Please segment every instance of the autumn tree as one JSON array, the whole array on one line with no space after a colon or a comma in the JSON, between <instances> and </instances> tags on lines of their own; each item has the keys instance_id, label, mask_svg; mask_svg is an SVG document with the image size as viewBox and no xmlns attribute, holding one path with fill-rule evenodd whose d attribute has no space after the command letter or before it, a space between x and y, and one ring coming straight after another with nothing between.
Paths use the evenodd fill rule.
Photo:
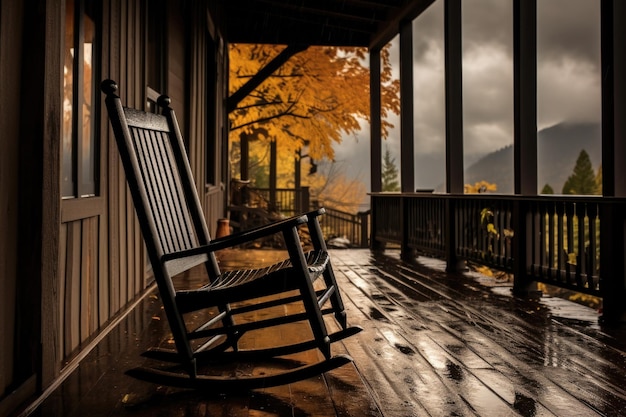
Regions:
<instances>
[{"instance_id":1,"label":"autumn tree","mask_svg":"<svg viewBox=\"0 0 626 417\"><path fill-rule=\"evenodd\" d=\"M361 130L361 122L370 122L369 83L369 69L366 59L366 50L362 48L310 47L291 57L241 100L229 112L231 169L236 169L240 158L236 144L242 134L251 142L259 142L262 146L256 148L250 147L250 159L262 160L263 146L275 141L277 145L279 171L286 174L278 177L278 186L289 186L289 178L293 179L294 159L299 151L306 147L307 155L315 161L335 159L333 145L339 143L345 135L355 134ZM284 50L285 46L271 45L232 44L229 51L230 69L230 95L235 94L263 68ZM391 65L388 49L384 49L381 53L382 136L386 137L392 125L386 120L390 112L399 113L399 81L392 79ZM342 176L335 176L335 181L350 181ZM233 177L237 177L237 171L232 171Z\"/></svg>"},{"instance_id":2,"label":"autumn tree","mask_svg":"<svg viewBox=\"0 0 626 417\"><path fill-rule=\"evenodd\" d=\"M596 176L588 153L583 149L580 153L576 161L573 171L564 184L562 192L563 194L584 195L591 195L595 194L597 188L596 183Z\"/></svg>"},{"instance_id":3,"label":"autumn tree","mask_svg":"<svg viewBox=\"0 0 626 417\"><path fill-rule=\"evenodd\" d=\"M236 105L229 114L231 140L238 140L242 131L251 138L264 141L279 140L281 145L280 153L293 155L308 142L310 157L317 159L325 158L332 160L334 156L333 143L340 143L343 134L353 134L361 129L360 120L369 121L369 69L366 63L366 50L362 48L311 47L293 56ZM286 47L278 45L232 44L229 51L230 69L230 95L237 91ZM381 51L382 111L382 133L385 138L391 125L386 120L389 112L399 113L399 81L392 79L388 48Z\"/></svg>"},{"instance_id":4,"label":"autumn tree","mask_svg":"<svg viewBox=\"0 0 626 417\"><path fill-rule=\"evenodd\" d=\"M382 182L381 187L382 191L394 192L400 190L400 184L398 178L398 169L395 160L392 156L387 146L385 146L385 153L383 159L382 176L381 180Z\"/></svg>"}]
</instances>

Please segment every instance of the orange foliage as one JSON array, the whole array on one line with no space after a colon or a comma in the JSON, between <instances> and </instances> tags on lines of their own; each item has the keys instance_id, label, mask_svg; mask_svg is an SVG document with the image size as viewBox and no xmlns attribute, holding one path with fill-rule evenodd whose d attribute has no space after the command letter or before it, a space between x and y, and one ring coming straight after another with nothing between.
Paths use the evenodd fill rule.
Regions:
<instances>
[{"instance_id":1,"label":"orange foliage","mask_svg":"<svg viewBox=\"0 0 626 417\"><path fill-rule=\"evenodd\" d=\"M369 70L366 59L366 50L359 48L311 47L293 56L241 102L235 110L230 113L231 141L238 141L242 130L252 138L267 141L276 140L279 144L279 159L294 154L307 143L309 155L316 160L324 158L332 160L334 156L333 143L339 143L343 135L354 133L360 130L359 120L369 121ZM272 45L232 44L229 51L230 67L230 93L235 92L282 50L285 46ZM388 50L381 51L381 69L383 109L383 136L387 135L390 124L384 120L390 112L399 113L399 81L391 79L391 67Z\"/></svg>"}]
</instances>

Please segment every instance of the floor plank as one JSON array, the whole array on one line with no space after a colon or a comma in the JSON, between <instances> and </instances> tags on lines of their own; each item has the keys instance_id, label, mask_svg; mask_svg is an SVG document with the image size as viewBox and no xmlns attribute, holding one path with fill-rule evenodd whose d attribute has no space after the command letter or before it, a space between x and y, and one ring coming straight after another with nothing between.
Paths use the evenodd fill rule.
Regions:
<instances>
[{"instance_id":1,"label":"floor plank","mask_svg":"<svg viewBox=\"0 0 626 417\"><path fill-rule=\"evenodd\" d=\"M233 416L239 417L296 416L368 416L375 417L438 416L626 416L626 333L623 328L604 327L598 324L597 312L571 302L549 297L532 300L512 297L510 283L470 273L447 274L441 261L419 257L414 264L401 263L397 252L373 253L368 250L332 250L332 262L344 298L349 322L364 327L363 332L333 345L333 353L347 353L355 359L353 363L314 378L285 386L225 395L158 387L124 376L124 370L142 363L139 353L148 347L168 344L167 325L157 295L147 299L81 363L80 367L35 411L38 416ZM275 252L250 250L233 253L221 260L223 266L272 262ZM260 334L247 341L252 345L273 343L277 337L287 344L301 336L303 325L294 323L274 335ZM179 277L182 285L197 285L199 277L192 275ZM312 351L299 359L307 361L319 360L319 353ZM260 366L252 372L268 371Z\"/></svg>"}]
</instances>

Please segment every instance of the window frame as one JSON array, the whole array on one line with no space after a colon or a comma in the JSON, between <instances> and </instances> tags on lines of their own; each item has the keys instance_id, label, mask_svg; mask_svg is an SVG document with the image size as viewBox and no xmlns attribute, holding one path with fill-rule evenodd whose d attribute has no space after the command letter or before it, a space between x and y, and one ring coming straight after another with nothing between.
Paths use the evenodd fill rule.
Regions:
<instances>
[{"instance_id":1,"label":"window frame","mask_svg":"<svg viewBox=\"0 0 626 417\"><path fill-rule=\"evenodd\" d=\"M62 141L71 140L71 147L69 155L66 154L67 148L61 147L61 162L71 164L70 171L62 166L61 173L61 197L65 200L97 197L101 195L100 182L101 165L100 160L100 132L98 127L100 120L100 100L97 100L98 82L100 75L99 60L101 49L101 20L98 8L99 2L88 2L88 0L66 0L65 28L66 34L71 26L72 30L72 45L63 44L63 51L73 50L71 74L71 94L66 94L65 81L62 79L64 95L63 100L65 108L66 99L70 98L71 113L69 125L70 132L66 132L66 123L62 124ZM93 26L93 33L91 45L91 81L89 87L89 99L85 93L85 54L86 36L85 21L89 17ZM67 8L69 3L73 4L72 22ZM88 156L91 166L83 162L85 152L89 152ZM85 121L89 123L87 141L84 129ZM86 106L90 106L90 115L85 116ZM86 4L91 5L91 10L87 9ZM72 177L66 181L67 175ZM65 36L66 42L69 37Z\"/></svg>"}]
</instances>

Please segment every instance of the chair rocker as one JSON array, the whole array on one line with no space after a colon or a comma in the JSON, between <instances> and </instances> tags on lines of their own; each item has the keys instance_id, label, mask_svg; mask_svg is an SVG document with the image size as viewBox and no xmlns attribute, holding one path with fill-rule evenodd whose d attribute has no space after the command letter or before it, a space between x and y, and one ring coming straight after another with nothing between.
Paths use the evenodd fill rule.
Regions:
<instances>
[{"instance_id":1,"label":"chair rocker","mask_svg":"<svg viewBox=\"0 0 626 417\"><path fill-rule=\"evenodd\" d=\"M105 102L153 271L176 350L154 348L142 354L158 364L127 370L127 374L142 380L168 386L226 391L242 390L286 384L315 376L351 362L349 355L331 355L331 344L362 331L359 326L349 327L318 219L325 211L321 209L263 226L211 240L195 187L179 127L168 97L162 96L158 99L161 115L123 107L114 80L104 80L100 88L106 95ZM289 258L274 265L251 270L220 271L215 252L227 248L231 248L273 234L282 236ZM295 361L299 366L271 373L225 376L215 370L217 364L262 360L279 363L290 362L286 355L318 348L324 358L311 364ZM311 336L293 344L243 349L239 343L251 331L269 332L284 324L307 321ZM177 289L171 279L175 276L204 263L209 281L198 289ZM254 314L254 321L250 321L251 312L275 312L277 306L298 305L297 313L283 313L269 317L265 314ZM313 249L305 253L299 238L298 229L307 226ZM201 325L189 325L189 317L202 310L211 312L210 319ZM328 332L324 317L331 313L339 325L334 333Z\"/></svg>"}]
</instances>

